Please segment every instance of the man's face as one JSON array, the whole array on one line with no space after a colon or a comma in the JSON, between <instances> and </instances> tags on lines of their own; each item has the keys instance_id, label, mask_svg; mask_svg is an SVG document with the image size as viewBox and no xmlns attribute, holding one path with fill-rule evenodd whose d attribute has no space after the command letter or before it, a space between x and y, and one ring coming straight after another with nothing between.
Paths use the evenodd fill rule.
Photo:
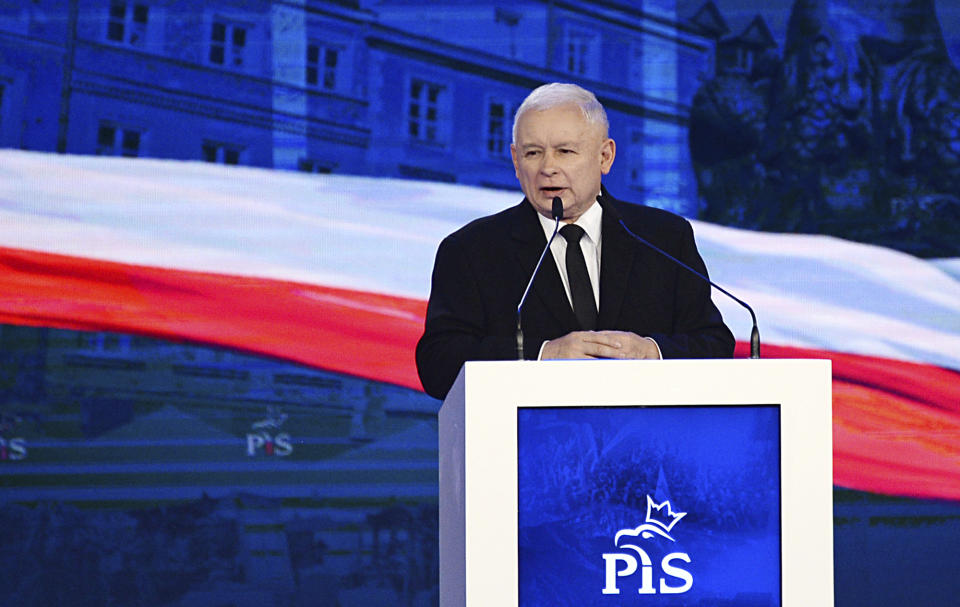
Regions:
<instances>
[{"instance_id":1,"label":"man's face","mask_svg":"<svg viewBox=\"0 0 960 607\"><path fill-rule=\"evenodd\" d=\"M516 142L510 147L517 178L524 193L537 211L548 218L552 218L552 199L558 195L563 201L564 221L574 221L594 203L600 191L601 177L609 172L615 156L615 142L604 136L599 126L588 123L579 108L571 104L540 111L526 111L518 120Z\"/></svg>"}]
</instances>

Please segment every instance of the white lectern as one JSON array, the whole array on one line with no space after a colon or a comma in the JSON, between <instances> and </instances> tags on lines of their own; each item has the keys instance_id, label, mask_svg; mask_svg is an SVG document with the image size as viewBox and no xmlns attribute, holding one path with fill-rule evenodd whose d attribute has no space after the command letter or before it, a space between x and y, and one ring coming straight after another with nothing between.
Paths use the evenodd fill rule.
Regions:
<instances>
[{"instance_id":1,"label":"white lectern","mask_svg":"<svg viewBox=\"0 0 960 607\"><path fill-rule=\"evenodd\" d=\"M479 606L685 604L833 606L831 367L827 360L589 361L470 362L465 365L439 413L440 483L440 607Z\"/></svg>"}]
</instances>

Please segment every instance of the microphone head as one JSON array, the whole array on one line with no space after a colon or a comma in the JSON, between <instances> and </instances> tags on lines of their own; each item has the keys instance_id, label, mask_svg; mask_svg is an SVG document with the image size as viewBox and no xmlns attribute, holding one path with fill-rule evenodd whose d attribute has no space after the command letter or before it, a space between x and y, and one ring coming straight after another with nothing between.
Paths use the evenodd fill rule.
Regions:
<instances>
[{"instance_id":1,"label":"microphone head","mask_svg":"<svg viewBox=\"0 0 960 607\"><path fill-rule=\"evenodd\" d=\"M563 200L559 197L554 197L552 201L552 215L555 220L563 220Z\"/></svg>"}]
</instances>

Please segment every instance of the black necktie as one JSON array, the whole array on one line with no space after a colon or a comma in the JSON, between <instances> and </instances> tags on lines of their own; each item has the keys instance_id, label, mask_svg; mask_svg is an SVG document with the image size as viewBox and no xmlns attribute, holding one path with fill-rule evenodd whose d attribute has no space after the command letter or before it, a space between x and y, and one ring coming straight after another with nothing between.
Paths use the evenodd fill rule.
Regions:
<instances>
[{"instance_id":1,"label":"black necktie","mask_svg":"<svg viewBox=\"0 0 960 607\"><path fill-rule=\"evenodd\" d=\"M582 228L574 224L567 224L559 231L567 241L566 256L566 265L574 311L582 330L591 330L595 328L598 313L592 287L585 260L579 241L585 233Z\"/></svg>"}]
</instances>

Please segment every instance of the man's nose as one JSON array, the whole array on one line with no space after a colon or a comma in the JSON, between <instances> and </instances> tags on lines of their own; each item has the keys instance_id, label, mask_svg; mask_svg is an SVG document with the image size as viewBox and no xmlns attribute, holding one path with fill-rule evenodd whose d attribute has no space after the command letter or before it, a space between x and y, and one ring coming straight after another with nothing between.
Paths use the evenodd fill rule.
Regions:
<instances>
[{"instance_id":1,"label":"man's nose","mask_svg":"<svg viewBox=\"0 0 960 607\"><path fill-rule=\"evenodd\" d=\"M547 153L543 155L540 170L544 175L552 175L557 172L556 163L556 159L554 155Z\"/></svg>"}]
</instances>

